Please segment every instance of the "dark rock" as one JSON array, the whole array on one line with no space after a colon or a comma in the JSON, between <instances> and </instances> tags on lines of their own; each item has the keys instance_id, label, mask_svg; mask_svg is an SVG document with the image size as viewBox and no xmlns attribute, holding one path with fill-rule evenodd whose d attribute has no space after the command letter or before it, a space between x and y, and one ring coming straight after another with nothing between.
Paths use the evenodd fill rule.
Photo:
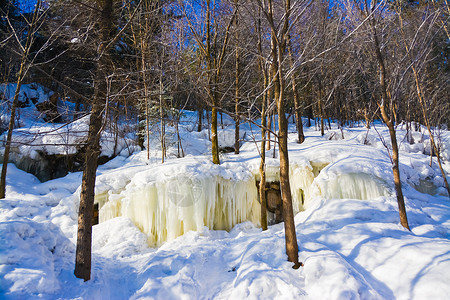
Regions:
<instances>
[{"instance_id":1,"label":"dark rock","mask_svg":"<svg viewBox=\"0 0 450 300\"><path fill-rule=\"evenodd\" d=\"M61 115L58 111L58 107L57 105L59 97L58 93L54 93L53 95L49 97L49 100L39 103L36 104L36 108L43 116L44 121L58 123L62 121Z\"/></svg>"},{"instance_id":2,"label":"dark rock","mask_svg":"<svg viewBox=\"0 0 450 300\"><path fill-rule=\"evenodd\" d=\"M267 182L265 187L267 216L268 216L268 224L270 225L277 224L283 222L282 210L283 208L282 198L281 197L280 182ZM257 187L259 187L259 182L257 182ZM258 196L259 198L259 193Z\"/></svg>"},{"instance_id":3,"label":"dark rock","mask_svg":"<svg viewBox=\"0 0 450 300\"><path fill-rule=\"evenodd\" d=\"M48 154L41 151L36 151L37 155L32 158L20 153L18 148L14 147L11 150L9 162L14 163L18 168L35 176L42 182L66 176L70 172L75 172L82 171L84 163L84 152L82 148L76 154ZM102 156L98 160L98 165L103 164L112 159L112 157ZM0 157L2 162L4 157Z\"/></svg>"}]
</instances>

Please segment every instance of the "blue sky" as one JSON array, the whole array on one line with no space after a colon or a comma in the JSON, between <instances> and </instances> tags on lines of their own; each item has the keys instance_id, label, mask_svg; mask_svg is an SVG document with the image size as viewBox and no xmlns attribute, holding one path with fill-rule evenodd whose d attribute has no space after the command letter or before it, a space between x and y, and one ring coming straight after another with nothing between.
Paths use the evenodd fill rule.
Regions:
<instances>
[{"instance_id":1,"label":"blue sky","mask_svg":"<svg viewBox=\"0 0 450 300\"><path fill-rule=\"evenodd\" d=\"M21 0L17 1L18 6L21 11L26 12L30 12L34 9L35 3L36 5L37 0Z\"/></svg>"}]
</instances>

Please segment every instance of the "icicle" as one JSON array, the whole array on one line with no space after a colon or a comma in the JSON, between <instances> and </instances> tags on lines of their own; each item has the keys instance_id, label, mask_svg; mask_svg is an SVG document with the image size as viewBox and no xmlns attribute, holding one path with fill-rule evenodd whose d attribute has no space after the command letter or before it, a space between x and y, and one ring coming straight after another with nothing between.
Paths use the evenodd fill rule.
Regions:
<instances>
[{"instance_id":1,"label":"icicle","mask_svg":"<svg viewBox=\"0 0 450 300\"><path fill-rule=\"evenodd\" d=\"M127 216L143 232L149 236L149 245L158 246L164 242L175 238L189 231L199 231L206 227L217 230L229 230L239 223L249 220L259 227L260 217L260 207L256 182L258 174L254 173L245 180L226 179L217 175L212 175L208 177L181 174L172 178L145 184L131 182L124 191L117 193L103 193L96 196L96 200L100 207L100 222L119 216ZM335 174L329 169L319 172L328 164L324 163L306 163L302 165L292 165L290 171L291 188L294 212L302 211L315 197L334 198L370 199L388 195L390 191L382 180L368 174ZM279 167L271 166L267 168L267 182L279 182Z\"/></svg>"},{"instance_id":2,"label":"icicle","mask_svg":"<svg viewBox=\"0 0 450 300\"><path fill-rule=\"evenodd\" d=\"M194 179L181 176L165 182L152 183L142 187L125 192L115 199L110 198L100 211L102 221L121 215L129 217L139 229L149 236L149 245L159 245L167 240L171 240L191 230L200 231L204 226L218 230L229 230L236 224L249 220L258 225L259 221L260 208L257 202L257 192L254 177L244 181L234 181L217 176L201 179Z\"/></svg>"},{"instance_id":3,"label":"icicle","mask_svg":"<svg viewBox=\"0 0 450 300\"><path fill-rule=\"evenodd\" d=\"M329 199L333 198L338 199L343 199L347 198L364 200L373 199L383 196L389 196L390 190L385 182L381 179L371 175L362 173L335 174L328 171L326 180L321 178L323 180L315 180L316 187L315 192L317 196L321 196Z\"/></svg>"}]
</instances>

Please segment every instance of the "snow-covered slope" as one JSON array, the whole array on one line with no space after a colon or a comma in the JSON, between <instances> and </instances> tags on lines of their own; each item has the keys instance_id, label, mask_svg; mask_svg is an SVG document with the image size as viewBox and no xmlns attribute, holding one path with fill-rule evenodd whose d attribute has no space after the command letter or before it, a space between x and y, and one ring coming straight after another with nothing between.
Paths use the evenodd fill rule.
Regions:
<instances>
[{"instance_id":1,"label":"snow-covered slope","mask_svg":"<svg viewBox=\"0 0 450 300\"><path fill-rule=\"evenodd\" d=\"M196 231L180 231L157 248L149 247L149 235L131 215L123 214L94 226L92 280L85 282L73 276L79 190L81 173L72 173L63 178L41 183L31 175L17 169L11 164L8 168L7 198L0 201L0 298L9 299L306 299L447 299L450 294L450 202L443 187L443 180L435 163L430 167L427 153L428 137L425 131L414 132L416 144L401 143L401 172L411 233L400 226L396 200L394 196L390 160L382 141L388 141L388 133L382 125L376 123L376 129L348 128L341 132L334 127L323 137L311 127L306 129L306 142L300 145L295 143L295 133L291 135L289 146L294 197L298 205L301 194L295 186L303 189L304 203L295 218L300 258L306 266L294 271L285 254L283 224L274 225L264 232L248 220L227 231L207 228L208 222L195 224ZM249 179L256 180L259 163L258 152L253 142L249 125L242 125L249 142L243 144L240 155L222 154L220 167L210 163L208 131L192 132L193 126L188 120L195 120L194 113L186 113L181 135L186 158L176 158L177 145L173 142L166 164L160 165L157 135L152 143L151 160L146 159L146 151L127 157L119 156L98 169L96 195L108 195L108 201L121 201L124 206L134 197L139 201L146 201L139 190L158 186L168 199L165 203L173 205L172 212L178 212L176 220L191 208L212 200L203 190L187 189L193 183L206 189L214 175L238 183ZM229 123L220 133L223 145L233 135L233 123ZM269 158L267 164L271 177L276 179L277 159ZM442 131L442 141L450 141L450 132ZM401 142L406 134L399 125L398 137ZM227 191L240 189L236 185L226 186ZM154 213L165 213L162 203ZM448 145L443 145L443 156L448 155ZM445 168L448 173L450 163L446 161ZM420 193L426 188L432 194ZM212 217L203 212L202 218ZM272 149L266 153L271 158Z\"/></svg>"},{"instance_id":2,"label":"snow-covered slope","mask_svg":"<svg viewBox=\"0 0 450 300\"><path fill-rule=\"evenodd\" d=\"M40 180L44 181L66 175L68 171L80 171L83 158L83 149L89 126L89 115L75 111L75 104L61 99L56 94L39 84L22 84L19 95L19 103L16 112L16 121L14 125L9 162L13 162L21 169L35 174ZM101 139L101 157L106 158L111 158L119 155L128 156L132 153L140 150L135 141L135 132L124 129L130 127L126 122L112 127L108 122L102 132ZM0 161L3 161L3 153L10 117L10 110L17 84L0 84L0 100L4 101L0 108Z\"/></svg>"}]
</instances>

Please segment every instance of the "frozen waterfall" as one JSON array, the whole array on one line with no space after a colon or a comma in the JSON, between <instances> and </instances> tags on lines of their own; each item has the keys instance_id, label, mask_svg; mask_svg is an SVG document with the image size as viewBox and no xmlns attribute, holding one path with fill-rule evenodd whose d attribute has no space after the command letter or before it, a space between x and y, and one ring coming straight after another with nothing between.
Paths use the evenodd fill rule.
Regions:
<instances>
[{"instance_id":1,"label":"frozen waterfall","mask_svg":"<svg viewBox=\"0 0 450 300\"><path fill-rule=\"evenodd\" d=\"M256 183L259 179L258 171L254 170L242 178L230 178L218 172L211 172L206 176L200 172L185 173L181 171L168 177L164 176L158 177L153 174L150 179L138 174L122 190L104 192L96 195L96 203L100 204L99 217L101 222L120 216L127 216L143 232L148 235L148 243L152 246L158 246L189 231L201 231L205 226L211 229L220 230L229 230L239 223L246 221L250 221L258 227L260 223L260 208L259 197ZM296 213L304 209L315 197L334 198L370 199L389 195L389 188L380 178L367 174L336 174L329 170L326 163L309 163L301 166L297 165L291 166L290 175L294 212ZM266 169L268 183L279 181L279 167L269 165Z\"/></svg>"}]
</instances>

